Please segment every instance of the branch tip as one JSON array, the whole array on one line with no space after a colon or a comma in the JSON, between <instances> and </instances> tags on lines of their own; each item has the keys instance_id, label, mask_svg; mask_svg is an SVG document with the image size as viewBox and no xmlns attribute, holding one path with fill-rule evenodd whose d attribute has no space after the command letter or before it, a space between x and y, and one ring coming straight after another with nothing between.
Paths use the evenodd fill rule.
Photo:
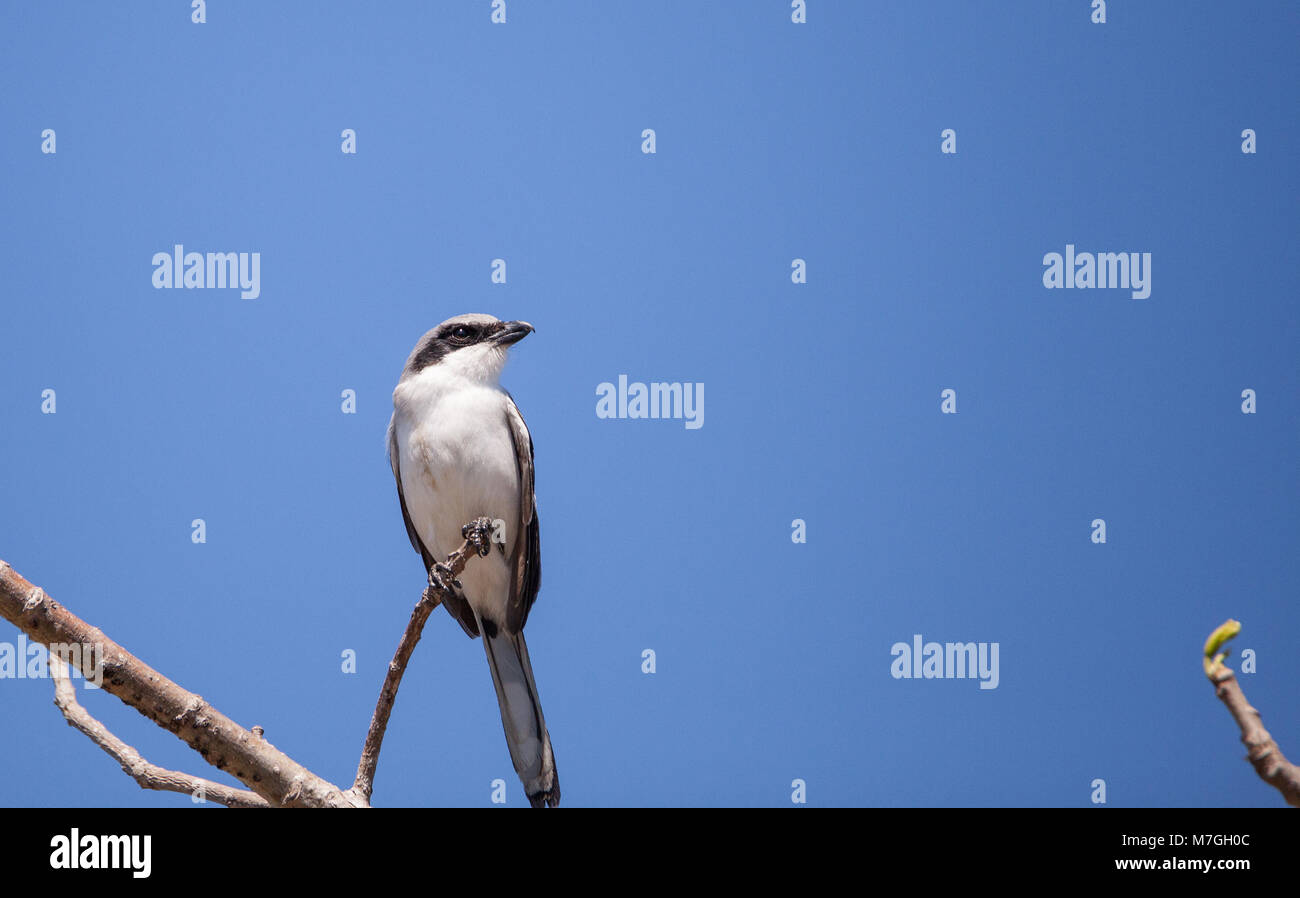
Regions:
<instances>
[{"instance_id":1,"label":"branch tip","mask_svg":"<svg viewBox=\"0 0 1300 898\"><path fill-rule=\"evenodd\" d=\"M1204 648L1203 666L1206 676L1214 681L1221 671L1226 669L1222 662L1228 653L1218 651L1229 641L1238 635L1241 630L1240 622L1230 618L1212 632L1206 642Z\"/></svg>"}]
</instances>

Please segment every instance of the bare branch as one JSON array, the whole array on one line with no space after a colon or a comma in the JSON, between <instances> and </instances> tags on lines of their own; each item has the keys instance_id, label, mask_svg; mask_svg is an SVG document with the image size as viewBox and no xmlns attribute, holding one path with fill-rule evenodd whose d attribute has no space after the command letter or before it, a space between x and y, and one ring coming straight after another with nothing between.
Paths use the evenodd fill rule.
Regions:
<instances>
[{"instance_id":1,"label":"bare branch","mask_svg":"<svg viewBox=\"0 0 1300 898\"><path fill-rule=\"evenodd\" d=\"M1214 631L1205 644L1203 664L1206 675L1215 686L1217 696L1226 706L1241 730L1241 739L1248 749L1247 758L1263 780L1279 790L1289 805L1300 808L1300 767L1288 761L1272 737L1264 727L1260 713L1248 702L1232 670L1222 663L1227 654L1219 649L1240 632L1241 624L1231 619Z\"/></svg>"},{"instance_id":2,"label":"bare branch","mask_svg":"<svg viewBox=\"0 0 1300 898\"><path fill-rule=\"evenodd\" d=\"M366 805L288 757L268 742L226 717L197 695L186 690L140 660L99 630L78 618L12 569L8 564L0 560L0 615L41 644L91 647L95 650L77 652L77 663L85 676L102 676L102 687L198 751L209 764L234 776L271 805L353 807Z\"/></svg>"},{"instance_id":3,"label":"bare branch","mask_svg":"<svg viewBox=\"0 0 1300 898\"><path fill-rule=\"evenodd\" d=\"M354 784L350 792L368 804L373 790L373 783L383 739L398 689L408 663L430 614L441 603L441 595L450 588L445 581L458 578L477 548L469 538L447 558L444 571L431 570L427 587L413 609L410 620L388 669L376 706L362 751Z\"/></svg>"},{"instance_id":4,"label":"bare branch","mask_svg":"<svg viewBox=\"0 0 1300 898\"><path fill-rule=\"evenodd\" d=\"M64 660L56 652L49 655L50 672L55 682L55 704L70 724L87 736L115 760L142 788L147 789L200 795L206 800L210 800L228 807L263 808L270 807L266 800L252 791L238 789L198 777L163 768L144 759L137 750L117 737L79 703Z\"/></svg>"},{"instance_id":5,"label":"bare branch","mask_svg":"<svg viewBox=\"0 0 1300 898\"><path fill-rule=\"evenodd\" d=\"M400 683L428 617L454 586L472 556L487 554L490 520L480 519L466 526L467 540L441 564L429 570L429 584L416 605L389 668L367 734L353 787L345 791L310 772L264 740L260 727L248 731L129 653L97 628L88 625L0 560L0 615L41 644L85 648L67 653L85 676L100 679L103 688L200 752L206 762L244 782L252 791L242 790L154 765L113 734L78 703L64 655L52 650L49 657L56 690L55 702L69 722L116 760L144 788L193 794L201 788L207 798L230 807L307 806L368 807L382 742Z\"/></svg>"}]
</instances>

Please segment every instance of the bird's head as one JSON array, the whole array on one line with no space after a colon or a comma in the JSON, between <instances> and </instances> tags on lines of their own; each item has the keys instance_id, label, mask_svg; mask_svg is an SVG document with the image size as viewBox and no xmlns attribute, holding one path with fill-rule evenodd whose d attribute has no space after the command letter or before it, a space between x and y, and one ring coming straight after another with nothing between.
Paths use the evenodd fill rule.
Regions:
<instances>
[{"instance_id":1,"label":"bird's head","mask_svg":"<svg viewBox=\"0 0 1300 898\"><path fill-rule=\"evenodd\" d=\"M408 358L404 378L418 374L434 365L449 374L457 375L476 382L496 384L506 361L508 348L535 330L531 324L521 321L502 321L490 315L475 313L461 315L448 319L424 335Z\"/></svg>"}]
</instances>

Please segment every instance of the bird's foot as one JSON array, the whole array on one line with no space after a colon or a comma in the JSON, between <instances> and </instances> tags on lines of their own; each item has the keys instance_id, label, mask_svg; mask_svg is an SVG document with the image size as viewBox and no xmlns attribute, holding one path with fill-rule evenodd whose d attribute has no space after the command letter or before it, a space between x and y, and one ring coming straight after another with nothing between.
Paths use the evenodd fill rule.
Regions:
<instances>
[{"instance_id":1,"label":"bird's foot","mask_svg":"<svg viewBox=\"0 0 1300 898\"><path fill-rule=\"evenodd\" d=\"M462 527L462 535L471 545L480 557L486 557L490 551L493 528L493 521L486 517L480 517Z\"/></svg>"},{"instance_id":2,"label":"bird's foot","mask_svg":"<svg viewBox=\"0 0 1300 898\"><path fill-rule=\"evenodd\" d=\"M433 589L440 592L449 592L453 589L462 589L462 584L454 575L453 569L448 565L442 562L436 562L429 570L428 579L429 586Z\"/></svg>"}]
</instances>

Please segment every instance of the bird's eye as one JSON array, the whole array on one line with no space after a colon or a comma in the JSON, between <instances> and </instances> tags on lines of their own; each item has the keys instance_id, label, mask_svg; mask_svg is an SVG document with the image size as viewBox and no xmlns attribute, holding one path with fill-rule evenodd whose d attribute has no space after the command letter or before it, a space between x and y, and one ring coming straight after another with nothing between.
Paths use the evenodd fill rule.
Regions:
<instances>
[{"instance_id":1,"label":"bird's eye","mask_svg":"<svg viewBox=\"0 0 1300 898\"><path fill-rule=\"evenodd\" d=\"M473 334L473 330L469 327L465 325L458 325L452 332L452 336L459 340L465 340L470 338Z\"/></svg>"}]
</instances>

